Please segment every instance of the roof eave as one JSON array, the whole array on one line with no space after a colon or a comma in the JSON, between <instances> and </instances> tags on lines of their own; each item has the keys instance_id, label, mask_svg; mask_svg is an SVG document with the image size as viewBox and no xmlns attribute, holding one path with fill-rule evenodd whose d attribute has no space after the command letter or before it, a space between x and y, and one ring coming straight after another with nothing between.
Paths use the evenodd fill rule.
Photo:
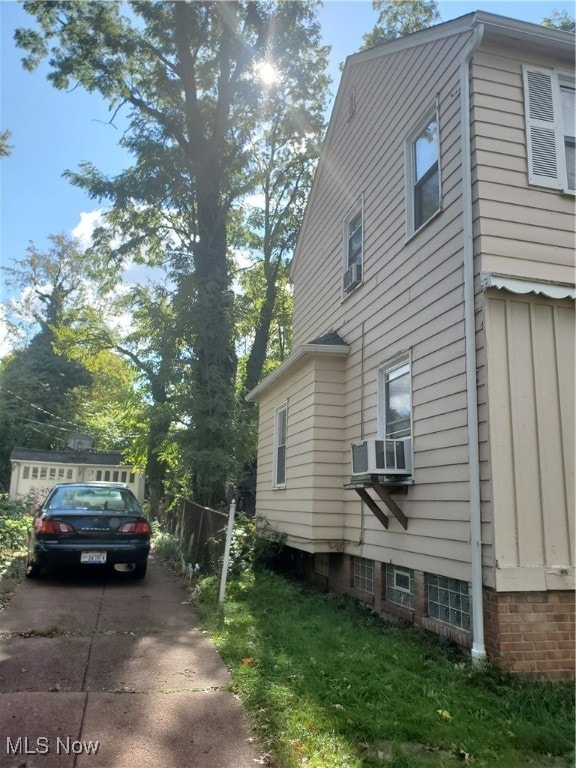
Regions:
<instances>
[{"instance_id":1,"label":"roof eave","mask_svg":"<svg viewBox=\"0 0 576 768\"><path fill-rule=\"evenodd\" d=\"M307 357L320 355L341 356L345 356L349 354L351 348L347 345L338 345L318 344L308 343L300 346L292 353L273 371L261 382L246 395L245 399L249 402L257 402L265 391L271 387L291 369L297 364L302 361Z\"/></svg>"}]
</instances>

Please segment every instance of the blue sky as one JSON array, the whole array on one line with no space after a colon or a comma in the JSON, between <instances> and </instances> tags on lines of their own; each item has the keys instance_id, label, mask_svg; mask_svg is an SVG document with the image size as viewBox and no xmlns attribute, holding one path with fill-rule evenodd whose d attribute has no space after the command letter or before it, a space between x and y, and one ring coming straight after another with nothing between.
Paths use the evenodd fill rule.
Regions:
<instances>
[{"instance_id":1,"label":"blue sky","mask_svg":"<svg viewBox=\"0 0 576 768\"><path fill-rule=\"evenodd\" d=\"M57 91L45 80L46 67L29 74L22 69L20 61L22 55L13 42L14 29L20 26L29 26L31 17L13 0L0 0L0 129L12 131L13 156L0 161L0 263L7 264L23 255L30 240L42 249L48 246L47 235L82 231L79 224L89 225L91 214L101 206L61 177L65 169L75 170L82 161L91 161L103 172L114 174L127 165L129 158L116 147L121 131L107 124L110 117L106 104L97 97L78 90L68 93ZM320 17L325 43L332 45L331 74L335 93L339 75L338 65L350 54L356 52L362 43L362 36L373 28L376 17L369 0L326 0ZM443 22L478 9L536 23L556 10L565 10L574 15L574 3L561 1L543 2L520 0L510 2L450 1L438 3ZM1 291L0 300L6 300L6 293Z\"/></svg>"}]
</instances>

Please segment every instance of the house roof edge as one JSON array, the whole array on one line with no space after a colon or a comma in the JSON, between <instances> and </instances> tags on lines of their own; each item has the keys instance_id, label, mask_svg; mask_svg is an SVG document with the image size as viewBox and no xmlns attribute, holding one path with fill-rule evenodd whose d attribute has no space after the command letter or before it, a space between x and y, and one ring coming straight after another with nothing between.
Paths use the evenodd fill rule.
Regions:
<instances>
[{"instance_id":1,"label":"house roof edge","mask_svg":"<svg viewBox=\"0 0 576 768\"><path fill-rule=\"evenodd\" d=\"M293 352L275 369L261 382L244 396L247 402L256 402L260 399L261 395L281 378L298 363L307 357L312 356L326 355L335 356L344 356L348 355L350 351L350 347L344 343L340 344L322 343L324 342L315 343L315 341L301 345Z\"/></svg>"}]
</instances>

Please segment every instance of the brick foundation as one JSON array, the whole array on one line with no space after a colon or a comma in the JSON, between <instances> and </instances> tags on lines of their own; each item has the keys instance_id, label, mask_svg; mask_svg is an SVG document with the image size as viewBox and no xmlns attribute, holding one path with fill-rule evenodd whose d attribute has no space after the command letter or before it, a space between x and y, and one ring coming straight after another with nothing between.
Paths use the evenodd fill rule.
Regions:
<instances>
[{"instance_id":1,"label":"brick foundation","mask_svg":"<svg viewBox=\"0 0 576 768\"><path fill-rule=\"evenodd\" d=\"M560 679L573 678L575 673L575 609L574 592L563 591L500 593L485 588L484 595L485 640L488 654L497 659L503 668L511 672L546 679Z\"/></svg>"},{"instance_id":2,"label":"brick foundation","mask_svg":"<svg viewBox=\"0 0 576 768\"><path fill-rule=\"evenodd\" d=\"M540 679L572 679L575 675L575 649L576 643L575 624L576 612L574 591L498 593L485 587L483 593L486 652L506 671ZM428 616L427 601L426 573L414 570L413 603L411 608L386 600L386 573L384 564L374 562L374 594L359 591L353 587L351 556L333 552L330 556L329 577L313 574L313 556L305 555L309 563L304 576L315 582L325 591L349 594L391 621L415 625L439 635L468 650L472 644L472 633Z\"/></svg>"}]
</instances>

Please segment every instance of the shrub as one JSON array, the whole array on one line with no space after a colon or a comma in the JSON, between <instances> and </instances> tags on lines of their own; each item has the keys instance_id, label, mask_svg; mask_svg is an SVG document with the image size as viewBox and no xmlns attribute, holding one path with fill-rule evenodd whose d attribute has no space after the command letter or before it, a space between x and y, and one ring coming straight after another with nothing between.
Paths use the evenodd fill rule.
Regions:
<instances>
[{"instance_id":1,"label":"shrub","mask_svg":"<svg viewBox=\"0 0 576 768\"><path fill-rule=\"evenodd\" d=\"M27 530L31 520L30 511L31 505L28 499L20 500L11 500L5 493L0 497L0 574L6 574L25 548Z\"/></svg>"}]
</instances>

